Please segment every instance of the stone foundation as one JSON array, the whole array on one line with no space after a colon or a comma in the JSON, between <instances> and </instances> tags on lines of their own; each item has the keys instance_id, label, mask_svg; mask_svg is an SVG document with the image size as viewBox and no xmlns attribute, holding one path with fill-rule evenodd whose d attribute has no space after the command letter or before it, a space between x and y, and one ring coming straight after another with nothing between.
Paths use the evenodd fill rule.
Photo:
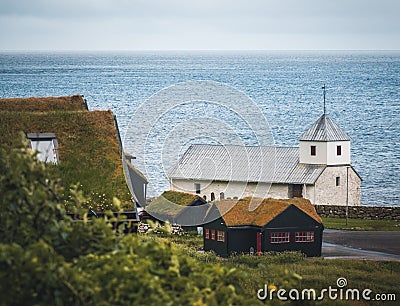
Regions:
<instances>
[{"instance_id":1,"label":"stone foundation","mask_svg":"<svg viewBox=\"0 0 400 306\"><path fill-rule=\"evenodd\" d=\"M395 220L400 221L400 207L387 207L365 206L349 206L348 210L349 218L367 219L378 220ZM315 205L316 210L318 214L322 217L333 218L346 218L346 206L330 205Z\"/></svg>"}]
</instances>

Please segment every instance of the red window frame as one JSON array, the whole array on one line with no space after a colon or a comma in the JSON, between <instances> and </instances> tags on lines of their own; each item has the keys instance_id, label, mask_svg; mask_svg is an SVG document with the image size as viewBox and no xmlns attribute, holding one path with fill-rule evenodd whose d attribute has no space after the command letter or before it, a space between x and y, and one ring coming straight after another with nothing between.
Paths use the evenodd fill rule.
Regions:
<instances>
[{"instance_id":1,"label":"red window frame","mask_svg":"<svg viewBox=\"0 0 400 306\"><path fill-rule=\"evenodd\" d=\"M210 230L209 229L205 229L205 239L210 239Z\"/></svg>"},{"instance_id":2,"label":"red window frame","mask_svg":"<svg viewBox=\"0 0 400 306\"><path fill-rule=\"evenodd\" d=\"M290 232L271 232L270 235L270 243L274 244L283 243L289 243L290 241Z\"/></svg>"},{"instance_id":3,"label":"red window frame","mask_svg":"<svg viewBox=\"0 0 400 306\"><path fill-rule=\"evenodd\" d=\"M217 241L224 242L225 242L225 232L223 231L218 230L217 233Z\"/></svg>"},{"instance_id":4,"label":"red window frame","mask_svg":"<svg viewBox=\"0 0 400 306\"><path fill-rule=\"evenodd\" d=\"M337 156L341 156L342 154L342 146L341 145L337 145L336 150L337 148L337 153L336 151L337 155Z\"/></svg>"},{"instance_id":5,"label":"red window frame","mask_svg":"<svg viewBox=\"0 0 400 306\"><path fill-rule=\"evenodd\" d=\"M314 231L305 231L301 232L295 232L295 242L304 243L310 243L315 241L315 236Z\"/></svg>"},{"instance_id":6,"label":"red window frame","mask_svg":"<svg viewBox=\"0 0 400 306\"><path fill-rule=\"evenodd\" d=\"M211 232L211 240L216 240L216 230L210 230Z\"/></svg>"}]
</instances>

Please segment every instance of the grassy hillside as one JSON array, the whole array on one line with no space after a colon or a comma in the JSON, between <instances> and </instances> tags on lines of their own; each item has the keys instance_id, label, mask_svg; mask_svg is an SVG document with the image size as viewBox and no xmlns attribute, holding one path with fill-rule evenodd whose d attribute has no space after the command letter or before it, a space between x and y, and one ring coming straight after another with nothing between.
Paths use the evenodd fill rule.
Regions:
<instances>
[{"instance_id":1,"label":"grassy hillside","mask_svg":"<svg viewBox=\"0 0 400 306\"><path fill-rule=\"evenodd\" d=\"M120 198L124 206L131 208L133 207L125 180L113 116L111 111L81 111L77 112L63 111L41 113L37 112L12 112L2 111L0 115L0 125L2 129L0 136L0 145L11 148L18 145L21 131L25 133L55 133L59 143L59 150L60 164L56 166L51 166L55 175L61 178L66 186L79 182L84 193L92 197L91 207L97 209L107 208L112 202L113 195Z\"/></svg>"}]
</instances>

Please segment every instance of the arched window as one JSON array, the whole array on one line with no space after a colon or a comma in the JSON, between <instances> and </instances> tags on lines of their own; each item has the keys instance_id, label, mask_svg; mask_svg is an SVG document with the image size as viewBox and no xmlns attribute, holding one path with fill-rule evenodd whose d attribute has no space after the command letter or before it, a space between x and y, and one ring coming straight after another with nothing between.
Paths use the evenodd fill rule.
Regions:
<instances>
[{"instance_id":1,"label":"arched window","mask_svg":"<svg viewBox=\"0 0 400 306\"><path fill-rule=\"evenodd\" d=\"M207 199L206 195L203 195L203 199L206 200L207 200Z\"/></svg>"},{"instance_id":2,"label":"arched window","mask_svg":"<svg viewBox=\"0 0 400 306\"><path fill-rule=\"evenodd\" d=\"M211 194L211 201L215 201L215 195L213 191Z\"/></svg>"},{"instance_id":3,"label":"arched window","mask_svg":"<svg viewBox=\"0 0 400 306\"><path fill-rule=\"evenodd\" d=\"M220 195L220 200L224 200L224 192L221 192Z\"/></svg>"}]
</instances>

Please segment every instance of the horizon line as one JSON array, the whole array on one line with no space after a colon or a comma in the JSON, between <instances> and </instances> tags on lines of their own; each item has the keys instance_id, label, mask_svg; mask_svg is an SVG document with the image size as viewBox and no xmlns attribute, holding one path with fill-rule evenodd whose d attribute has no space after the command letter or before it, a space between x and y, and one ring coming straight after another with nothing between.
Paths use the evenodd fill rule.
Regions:
<instances>
[{"instance_id":1,"label":"horizon line","mask_svg":"<svg viewBox=\"0 0 400 306\"><path fill-rule=\"evenodd\" d=\"M10 52L400 52L400 49L5 49L0 51L1 53Z\"/></svg>"}]
</instances>

